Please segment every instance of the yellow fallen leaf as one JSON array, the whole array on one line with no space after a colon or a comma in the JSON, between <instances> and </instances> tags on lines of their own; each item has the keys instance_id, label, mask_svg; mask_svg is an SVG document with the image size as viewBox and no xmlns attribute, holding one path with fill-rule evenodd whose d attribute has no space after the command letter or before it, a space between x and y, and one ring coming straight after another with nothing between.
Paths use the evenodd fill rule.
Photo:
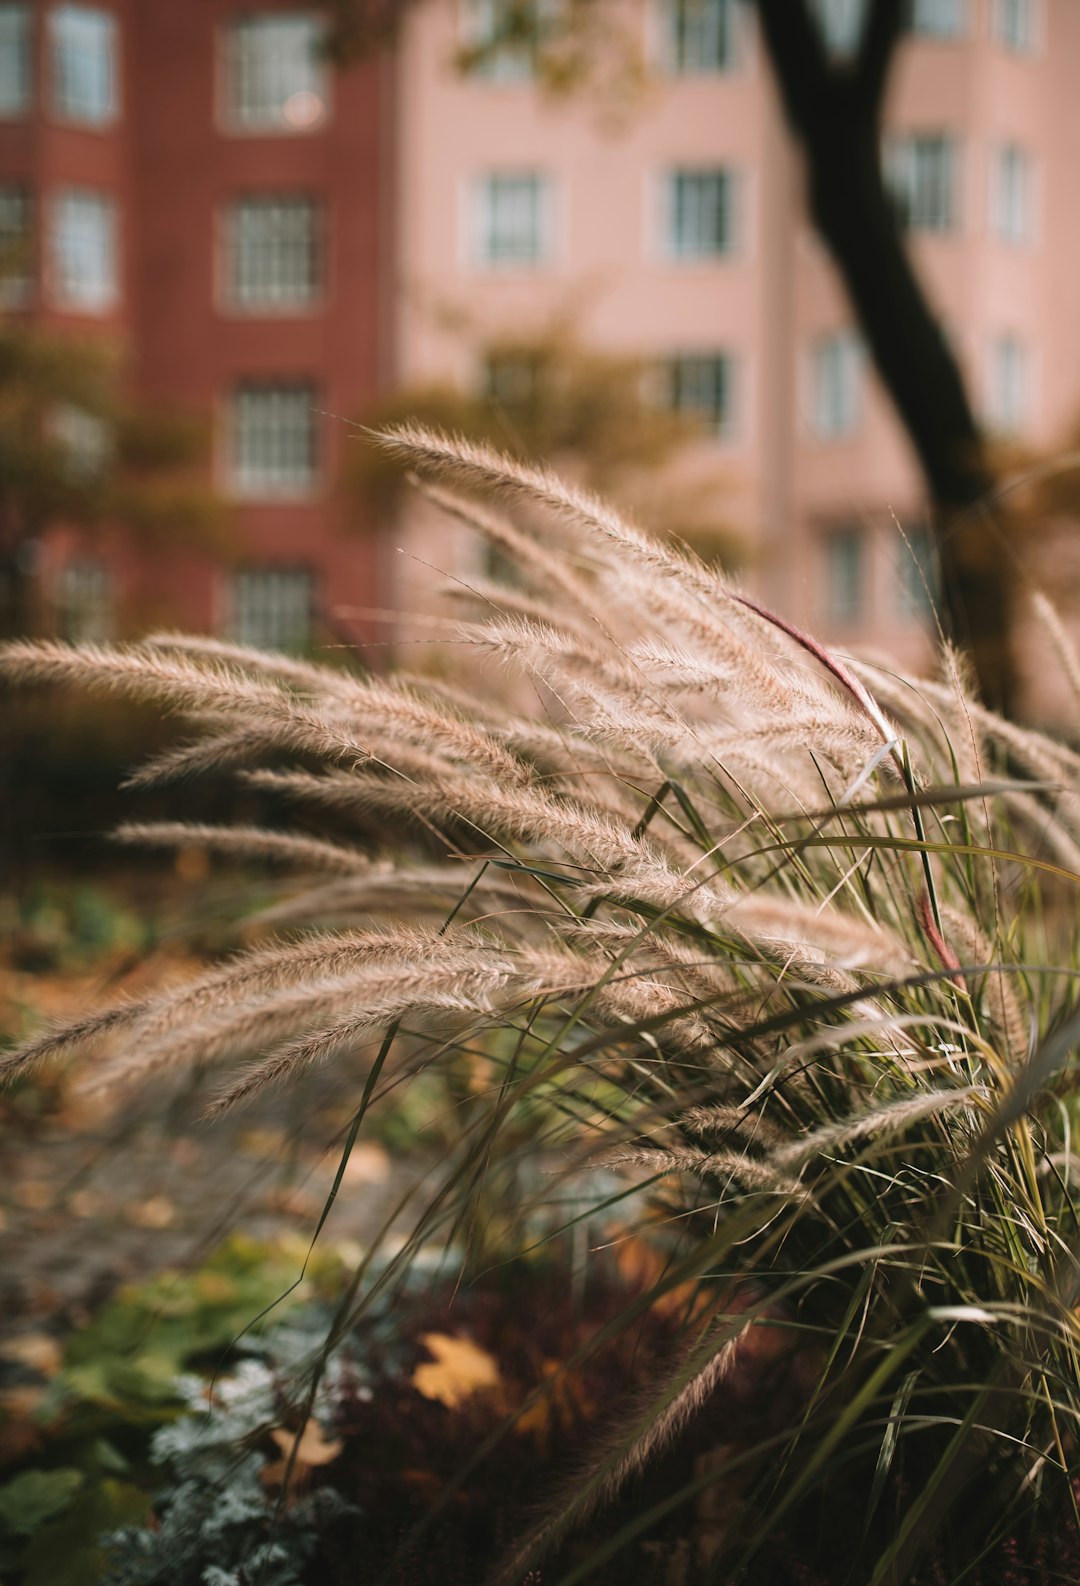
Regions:
<instances>
[{"instance_id":1,"label":"yellow fallen leaf","mask_svg":"<svg viewBox=\"0 0 1080 1586\"><path fill-rule=\"evenodd\" d=\"M58 1342L47 1333L29 1332L11 1338L5 1341L0 1351L6 1359L17 1361L46 1377L52 1377L59 1371L62 1361L62 1351Z\"/></svg>"},{"instance_id":2,"label":"yellow fallen leaf","mask_svg":"<svg viewBox=\"0 0 1080 1586\"><path fill-rule=\"evenodd\" d=\"M327 1440L316 1421L309 1421L299 1435L283 1428L275 1428L270 1435L282 1453L282 1459L264 1467L259 1478L265 1486L274 1487L283 1485L292 1460L292 1475L299 1481L303 1480L311 1469L332 1462L341 1454L345 1444L341 1439Z\"/></svg>"},{"instance_id":3,"label":"yellow fallen leaf","mask_svg":"<svg viewBox=\"0 0 1080 1586\"><path fill-rule=\"evenodd\" d=\"M169 1226L174 1219L175 1209L172 1202L164 1195L154 1195L143 1201L137 1201L128 1208L128 1220L137 1226L150 1229L160 1229Z\"/></svg>"},{"instance_id":4,"label":"yellow fallen leaf","mask_svg":"<svg viewBox=\"0 0 1080 1586\"><path fill-rule=\"evenodd\" d=\"M477 1392L500 1386L500 1374L495 1359L467 1338L434 1333L421 1335L421 1342L436 1358L417 1367L411 1379L414 1387L426 1398L438 1401L452 1409Z\"/></svg>"}]
</instances>

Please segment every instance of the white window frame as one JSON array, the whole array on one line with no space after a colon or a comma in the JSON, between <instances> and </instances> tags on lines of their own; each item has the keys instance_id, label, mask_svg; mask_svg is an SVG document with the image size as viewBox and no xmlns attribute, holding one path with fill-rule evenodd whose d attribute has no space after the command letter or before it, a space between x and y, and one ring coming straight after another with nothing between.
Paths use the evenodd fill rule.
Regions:
<instances>
[{"instance_id":1,"label":"white window frame","mask_svg":"<svg viewBox=\"0 0 1080 1586\"><path fill-rule=\"evenodd\" d=\"M51 596L55 623L60 636L70 642L93 643L107 642L114 637L116 606L116 581L110 566L101 557L85 554L66 559L55 571L51 580Z\"/></svg>"},{"instance_id":2,"label":"white window frame","mask_svg":"<svg viewBox=\"0 0 1080 1586\"><path fill-rule=\"evenodd\" d=\"M930 523L919 522L903 525L903 532L899 534L896 561L896 611L901 618L910 623L931 623L940 609L940 573L936 543Z\"/></svg>"},{"instance_id":3,"label":"white window frame","mask_svg":"<svg viewBox=\"0 0 1080 1586\"><path fill-rule=\"evenodd\" d=\"M274 95L255 103L243 100L238 79L243 70L254 71L250 62L245 69L240 59L244 36L256 37L261 30L268 42L274 30L297 26L311 30L315 44L326 43L327 20L318 13L307 11L267 11L244 13L221 24L218 34L218 122L224 132L242 136L309 136L323 132L332 114L333 76L329 61L312 55L293 90L279 99ZM288 108L294 100L297 104L291 114ZM281 72L280 62L274 69Z\"/></svg>"},{"instance_id":4,"label":"white window frame","mask_svg":"<svg viewBox=\"0 0 1080 1586\"><path fill-rule=\"evenodd\" d=\"M110 194L93 189L71 187L54 191L49 204L49 272L50 298L66 311L93 315L107 314L120 301L119 211L115 198ZM99 256L80 284L76 278L80 267L76 260L80 251L84 249L83 264L90 256L86 250L99 249ZM87 227L93 215L100 221L100 232L92 237Z\"/></svg>"},{"instance_id":5,"label":"white window frame","mask_svg":"<svg viewBox=\"0 0 1080 1586\"><path fill-rule=\"evenodd\" d=\"M229 396L227 426L228 447L225 474L230 493L242 500L292 500L312 498L320 482L320 430L317 411L317 388L313 382L299 378L295 380L254 379L237 382ZM262 437L244 426L256 424L258 400L263 402L262 420L265 426ZM288 427L291 418L302 417L289 436ZM301 459L298 463L288 456L294 450Z\"/></svg>"},{"instance_id":6,"label":"white window frame","mask_svg":"<svg viewBox=\"0 0 1080 1586\"><path fill-rule=\"evenodd\" d=\"M954 134L945 129L910 131L891 135L886 141L884 155L886 181L901 211L902 222L906 230L928 235L943 236L956 235L961 229L962 203L962 152L960 143ZM929 202L931 188L920 165L929 159L931 145L939 145L937 152L945 157L946 176L944 182L938 181L939 193L945 195L945 204L936 209Z\"/></svg>"},{"instance_id":7,"label":"white window frame","mask_svg":"<svg viewBox=\"0 0 1080 1586\"><path fill-rule=\"evenodd\" d=\"M240 568L227 577L226 591L227 632L232 641L287 653L306 652L310 647L316 609L317 580L314 571L310 566L263 565ZM281 608L290 605L304 610L292 637L281 631L289 625L281 620ZM259 615L259 584L269 605L272 601L278 610L266 615ZM283 594L293 598L282 601Z\"/></svg>"},{"instance_id":8,"label":"white window frame","mask_svg":"<svg viewBox=\"0 0 1080 1586\"><path fill-rule=\"evenodd\" d=\"M120 46L118 21L114 14L102 7L77 4L66 4L55 7L48 15L49 107L58 120L83 127L108 127L118 119L120 112ZM95 70L87 76L84 57L92 53L96 58ZM89 82L93 82L94 98L79 98ZM97 90L102 87L104 92L97 98ZM100 69L101 82L96 81ZM80 41L80 29L85 35Z\"/></svg>"},{"instance_id":9,"label":"white window frame","mask_svg":"<svg viewBox=\"0 0 1080 1586\"><path fill-rule=\"evenodd\" d=\"M710 265L733 258L742 250L744 195L741 174L729 164L712 165L698 164L673 166L662 174L660 187L661 253L665 259L681 266ZM715 248L698 248L685 246L687 239L680 237L678 206L680 181L719 179L727 218L724 237L720 246Z\"/></svg>"},{"instance_id":10,"label":"white window frame","mask_svg":"<svg viewBox=\"0 0 1080 1586\"><path fill-rule=\"evenodd\" d=\"M865 351L859 336L851 329L839 329L818 337L810 348L808 386L810 427L815 437L823 442L848 439L857 434L862 423L865 400Z\"/></svg>"},{"instance_id":11,"label":"white window frame","mask_svg":"<svg viewBox=\"0 0 1080 1586\"><path fill-rule=\"evenodd\" d=\"M113 449L113 438L107 421L101 416L72 403L62 403L53 409L49 417L49 430L51 437L64 453L64 460L71 478L88 483L100 479L110 463Z\"/></svg>"},{"instance_id":12,"label":"white window frame","mask_svg":"<svg viewBox=\"0 0 1080 1586\"><path fill-rule=\"evenodd\" d=\"M730 348L688 349L682 348L668 355L659 367L659 387L663 405L675 413L700 423L705 434L720 442L730 443L738 437L741 401L740 359ZM680 386L683 382L684 371L688 372L693 365L713 365L721 371L720 388L726 387L720 413L715 414L703 405L681 400Z\"/></svg>"},{"instance_id":13,"label":"white window frame","mask_svg":"<svg viewBox=\"0 0 1080 1586\"><path fill-rule=\"evenodd\" d=\"M989 427L999 434L1013 436L1021 433L1031 426L1034 404L1034 359L1029 341L1016 331L1006 329L990 340L987 356L987 393L986 410Z\"/></svg>"},{"instance_id":14,"label":"white window frame","mask_svg":"<svg viewBox=\"0 0 1080 1586\"><path fill-rule=\"evenodd\" d=\"M1014 140L995 146L991 152L991 166L990 218L992 234L999 240L1014 247L1031 246L1035 237L1036 167L1031 152Z\"/></svg>"},{"instance_id":15,"label":"white window frame","mask_svg":"<svg viewBox=\"0 0 1080 1586\"><path fill-rule=\"evenodd\" d=\"M532 83L536 76L537 60L545 34L553 26L560 0L459 0L458 19L458 34L462 52L466 59L476 56L469 65L470 74L480 82L498 87L512 87ZM532 19L533 37L507 38L501 26L502 17L518 5L530 7L534 14Z\"/></svg>"},{"instance_id":16,"label":"white window frame","mask_svg":"<svg viewBox=\"0 0 1080 1586\"><path fill-rule=\"evenodd\" d=\"M739 0L655 0L651 15L651 30L653 37L652 57L661 71L678 78L710 78L730 75L744 67L747 51ZM722 43L715 57L710 51L699 50L696 55L686 49L687 31L679 29L680 13L696 4L706 22L710 8L715 8L714 36ZM707 37L709 27L702 25L702 36ZM684 46L680 50L680 36Z\"/></svg>"},{"instance_id":17,"label":"white window frame","mask_svg":"<svg viewBox=\"0 0 1080 1586\"><path fill-rule=\"evenodd\" d=\"M34 248L34 207L32 194L23 183L0 181L0 309L22 308L33 299L35 285ZM17 274L11 269L20 251L24 257Z\"/></svg>"},{"instance_id":18,"label":"white window frame","mask_svg":"<svg viewBox=\"0 0 1080 1586\"><path fill-rule=\"evenodd\" d=\"M823 619L831 626L851 629L863 625L870 616L868 597L872 587L869 538L861 525L849 523L836 525L825 530L822 537ZM839 570L835 558L840 546L854 547L854 573L851 590L840 591L836 577Z\"/></svg>"},{"instance_id":19,"label":"white window frame","mask_svg":"<svg viewBox=\"0 0 1080 1586\"><path fill-rule=\"evenodd\" d=\"M1040 0L992 0L992 26L994 39L1004 49L1019 56L1031 56L1039 51L1042 32L1042 21Z\"/></svg>"},{"instance_id":20,"label":"white window frame","mask_svg":"<svg viewBox=\"0 0 1080 1586\"><path fill-rule=\"evenodd\" d=\"M325 300L326 242L326 207L318 195L305 191L238 193L219 214L218 301L226 311L246 316L269 316L306 315L318 309ZM306 259L306 270L289 276L296 259Z\"/></svg>"},{"instance_id":21,"label":"white window frame","mask_svg":"<svg viewBox=\"0 0 1080 1586\"><path fill-rule=\"evenodd\" d=\"M870 5L874 0L809 0L809 8L820 33L827 54L836 60L849 60L855 57L860 49Z\"/></svg>"},{"instance_id":22,"label":"white window frame","mask_svg":"<svg viewBox=\"0 0 1080 1586\"><path fill-rule=\"evenodd\" d=\"M556 255L555 184L550 174L537 168L516 168L485 171L474 178L468 190L469 226L470 237L468 251L471 262L476 268L487 272L502 273L543 269L553 264ZM531 227L535 241L517 251L509 244L517 223L509 213L499 214L500 207L512 208L515 186L519 187L518 200L527 186L533 194ZM498 243L500 228L504 231L504 243ZM521 226L522 235L530 228Z\"/></svg>"},{"instance_id":23,"label":"white window frame","mask_svg":"<svg viewBox=\"0 0 1080 1586\"><path fill-rule=\"evenodd\" d=\"M31 5L21 2L0 4L0 56L11 69L0 76L0 120L22 118L32 107L35 99L34 14Z\"/></svg>"},{"instance_id":24,"label":"white window frame","mask_svg":"<svg viewBox=\"0 0 1080 1586\"><path fill-rule=\"evenodd\" d=\"M940 42L954 41L963 38L967 32L968 24L966 0L907 0L907 24L909 32L918 38Z\"/></svg>"}]
</instances>

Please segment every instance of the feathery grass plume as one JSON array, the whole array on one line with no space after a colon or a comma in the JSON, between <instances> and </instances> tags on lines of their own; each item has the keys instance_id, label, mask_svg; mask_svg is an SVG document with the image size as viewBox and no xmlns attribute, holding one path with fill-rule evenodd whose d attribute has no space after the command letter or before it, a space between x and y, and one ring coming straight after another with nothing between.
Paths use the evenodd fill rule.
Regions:
<instances>
[{"instance_id":1,"label":"feathery grass plume","mask_svg":"<svg viewBox=\"0 0 1080 1586\"><path fill-rule=\"evenodd\" d=\"M449 1229L476 1223L493 1184L531 1154L576 1167L616 1164L665 1272L626 1315L692 1290L714 1321L689 1304L684 1345L644 1391L629 1395L491 1579L513 1583L692 1429L725 1442L731 1378L765 1371L754 1341L784 1325L800 1390L774 1396L768 1431L742 1433L718 1479L739 1485L716 1578L764 1564L770 1531L791 1527L837 1578L900 1586L933 1533L955 1576L1025 1508L1050 1527L1067 1505L1080 1411L1076 1209L1069 1180L1078 1112L1080 755L1049 737L999 719L971 697L959 660L946 652L934 677L910 680L880 662L839 660L690 555L661 544L550 472L409 427L384 438L457 522L497 547L511 581L487 578L443 678L372 677L177 634L114 649L19 642L0 651L7 678L147 698L186 719L190 741L164 752L135 782L222 773L303 807L303 832L135 822L121 836L324 872L283 888L265 923L314 927L298 939L264 942L187 983L51 1029L0 1060L7 1078L42 1060L84 1063L92 1086L160 1085L174 1069L213 1067L213 1114L327 1062L356 1077L360 1109L416 1072L445 1077L461 1148L439 1193ZM520 667L537 679L538 710L523 707ZM852 1518L839 1535L816 1523L833 1511ZM368 1302L362 1286L345 1304L351 1318ZM453 1088L461 1064L483 1082Z\"/></svg>"},{"instance_id":2,"label":"feathery grass plume","mask_svg":"<svg viewBox=\"0 0 1080 1586\"><path fill-rule=\"evenodd\" d=\"M266 859L308 869L330 870L340 874L368 869L368 861L357 850L299 833L273 831L253 826L217 826L202 822L125 822L113 833L115 840L130 845L179 849L191 847L202 848L241 860Z\"/></svg>"}]
</instances>

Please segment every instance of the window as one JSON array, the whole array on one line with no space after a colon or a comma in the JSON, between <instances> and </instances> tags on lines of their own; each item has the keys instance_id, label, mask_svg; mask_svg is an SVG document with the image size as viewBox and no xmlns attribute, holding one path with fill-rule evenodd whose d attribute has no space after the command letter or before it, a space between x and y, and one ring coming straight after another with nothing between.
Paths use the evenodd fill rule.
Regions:
<instances>
[{"instance_id":1,"label":"window","mask_svg":"<svg viewBox=\"0 0 1080 1586\"><path fill-rule=\"evenodd\" d=\"M939 575L937 553L932 533L925 524L905 525L897 554L897 603L899 614L909 620L930 620L939 606Z\"/></svg>"},{"instance_id":2,"label":"window","mask_svg":"<svg viewBox=\"0 0 1080 1586\"><path fill-rule=\"evenodd\" d=\"M316 422L314 388L307 384L285 385L241 385L232 396L231 482L242 495L267 496L298 494L310 490L316 479Z\"/></svg>"},{"instance_id":3,"label":"window","mask_svg":"<svg viewBox=\"0 0 1080 1586\"><path fill-rule=\"evenodd\" d=\"M1032 233L1032 163L1025 150L1014 144L1008 144L994 152L992 171L991 220L993 231L1002 240L1015 245L1021 245L1030 241Z\"/></svg>"},{"instance_id":4,"label":"window","mask_svg":"<svg viewBox=\"0 0 1080 1586\"><path fill-rule=\"evenodd\" d=\"M723 168L678 169L668 174L666 188L667 213L666 222L666 238L670 255L678 259L712 258L732 253L735 241L735 177L730 170Z\"/></svg>"},{"instance_id":5,"label":"window","mask_svg":"<svg viewBox=\"0 0 1080 1586\"><path fill-rule=\"evenodd\" d=\"M729 437L733 429L735 392L734 361L729 354L695 354L675 354L663 367L665 404L675 412L700 421L714 434L721 437Z\"/></svg>"},{"instance_id":6,"label":"window","mask_svg":"<svg viewBox=\"0 0 1080 1586\"><path fill-rule=\"evenodd\" d=\"M811 9L820 31L828 53L836 59L847 59L856 55L860 47L866 19L868 0L811 0Z\"/></svg>"},{"instance_id":7,"label":"window","mask_svg":"<svg viewBox=\"0 0 1080 1586\"><path fill-rule=\"evenodd\" d=\"M533 408L538 398L541 378L541 357L535 350L491 352L485 359L483 369L483 394L492 405L511 413L520 414Z\"/></svg>"},{"instance_id":8,"label":"window","mask_svg":"<svg viewBox=\"0 0 1080 1586\"><path fill-rule=\"evenodd\" d=\"M224 112L227 123L237 130L295 132L315 130L325 119L330 90L325 55L325 28L318 18L306 13L275 13L245 17L232 23L225 34L224 87Z\"/></svg>"},{"instance_id":9,"label":"window","mask_svg":"<svg viewBox=\"0 0 1080 1586\"><path fill-rule=\"evenodd\" d=\"M29 193L17 184L0 184L0 308L20 307L30 299L33 289L33 254L31 224L32 214Z\"/></svg>"},{"instance_id":10,"label":"window","mask_svg":"<svg viewBox=\"0 0 1080 1586\"><path fill-rule=\"evenodd\" d=\"M229 633L236 642L276 651L301 652L310 647L314 598L314 580L310 570L291 568L259 568L240 571L232 576L229 591Z\"/></svg>"},{"instance_id":11,"label":"window","mask_svg":"<svg viewBox=\"0 0 1080 1586\"><path fill-rule=\"evenodd\" d=\"M672 72L681 75L693 75L729 71L737 65L737 29L736 0L664 0L663 11L666 64Z\"/></svg>"},{"instance_id":12,"label":"window","mask_svg":"<svg viewBox=\"0 0 1080 1586\"><path fill-rule=\"evenodd\" d=\"M0 116L18 116L30 107L32 96L31 12L28 4L0 4Z\"/></svg>"},{"instance_id":13,"label":"window","mask_svg":"<svg viewBox=\"0 0 1080 1586\"><path fill-rule=\"evenodd\" d=\"M104 471L111 454L111 439L108 426L103 418L73 404L62 404L51 414L50 427L53 438L62 449L70 478L75 481L88 482L98 478Z\"/></svg>"},{"instance_id":14,"label":"window","mask_svg":"<svg viewBox=\"0 0 1080 1586\"><path fill-rule=\"evenodd\" d=\"M1035 49L1036 36L1035 0L995 0L995 30L997 38L1005 48L1020 53L1030 53Z\"/></svg>"},{"instance_id":15,"label":"window","mask_svg":"<svg viewBox=\"0 0 1080 1586\"><path fill-rule=\"evenodd\" d=\"M113 578L105 563L94 557L84 557L70 560L60 568L53 583L53 599L59 635L67 641L96 643L105 642L113 636L115 598Z\"/></svg>"},{"instance_id":16,"label":"window","mask_svg":"<svg viewBox=\"0 0 1080 1586\"><path fill-rule=\"evenodd\" d=\"M227 252L228 298L234 307L256 310L302 308L311 305L320 295L323 274L321 205L305 197L277 196L239 199L229 209Z\"/></svg>"},{"instance_id":17,"label":"window","mask_svg":"<svg viewBox=\"0 0 1080 1586\"><path fill-rule=\"evenodd\" d=\"M93 125L106 123L116 117L118 101L116 21L108 12L76 5L63 5L50 12L50 53L52 104L57 114L68 120Z\"/></svg>"},{"instance_id":18,"label":"window","mask_svg":"<svg viewBox=\"0 0 1080 1586\"><path fill-rule=\"evenodd\" d=\"M863 364L862 346L857 336L846 330L823 337L812 350L811 365L812 390L811 397L813 430L821 439L832 439L850 435L857 429L860 417Z\"/></svg>"},{"instance_id":19,"label":"window","mask_svg":"<svg viewBox=\"0 0 1080 1586\"><path fill-rule=\"evenodd\" d=\"M846 527L827 532L824 545L825 596L826 616L832 623L851 624L863 615L865 571L865 550L863 533L859 527Z\"/></svg>"},{"instance_id":20,"label":"window","mask_svg":"<svg viewBox=\"0 0 1080 1586\"><path fill-rule=\"evenodd\" d=\"M1020 430L1029 415L1029 363L1027 349L1023 342L1013 333L1004 333L995 339L991 347L988 415L991 423L997 430L1008 433Z\"/></svg>"},{"instance_id":21,"label":"window","mask_svg":"<svg viewBox=\"0 0 1080 1586\"><path fill-rule=\"evenodd\" d=\"M538 49L550 20L551 6L543 0L463 0L462 27L464 64L475 74L495 83L527 82L534 74Z\"/></svg>"},{"instance_id":22,"label":"window","mask_svg":"<svg viewBox=\"0 0 1080 1586\"><path fill-rule=\"evenodd\" d=\"M911 229L942 233L952 230L957 223L956 186L956 151L954 140L946 134L908 134L891 140L886 148L886 177L904 225Z\"/></svg>"},{"instance_id":23,"label":"window","mask_svg":"<svg viewBox=\"0 0 1080 1586\"><path fill-rule=\"evenodd\" d=\"M114 304L118 296L117 265L116 208L112 200L102 195L78 189L70 189L57 195L53 201L51 262L53 295L61 306L92 313L104 312Z\"/></svg>"},{"instance_id":24,"label":"window","mask_svg":"<svg viewBox=\"0 0 1080 1586\"><path fill-rule=\"evenodd\" d=\"M910 31L925 37L948 39L961 36L964 25L964 0L908 0L907 11L907 24Z\"/></svg>"},{"instance_id":25,"label":"window","mask_svg":"<svg viewBox=\"0 0 1080 1586\"><path fill-rule=\"evenodd\" d=\"M477 256L481 265L498 268L538 264L550 259L552 251L552 224L550 183L547 177L535 172L491 174L480 179L476 190Z\"/></svg>"}]
</instances>

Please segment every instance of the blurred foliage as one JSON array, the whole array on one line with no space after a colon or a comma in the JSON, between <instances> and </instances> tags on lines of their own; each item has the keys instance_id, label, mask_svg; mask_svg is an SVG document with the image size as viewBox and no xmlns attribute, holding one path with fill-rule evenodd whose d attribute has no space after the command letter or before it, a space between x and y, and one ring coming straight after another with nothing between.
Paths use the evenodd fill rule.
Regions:
<instances>
[{"instance_id":1,"label":"blurred foliage","mask_svg":"<svg viewBox=\"0 0 1080 1586\"><path fill-rule=\"evenodd\" d=\"M153 1436L190 1408L192 1390L184 1374L198 1367L213 1373L240 1356L260 1353L264 1336L301 1306L328 1302L343 1281L341 1257L320 1252L309 1263L304 1283L295 1282L308 1248L303 1241L257 1242L235 1234L195 1273L168 1272L122 1290L62 1349L46 1334L25 1334L0 1348L0 1366L7 1384L0 1393L0 1577L19 1586L92 1586L105 1572L104 1535L148 1517L156 1478ZM264 1530L268 1517L262 1504L259 1519ZM325 1313L312 1311L321 1326Z\"/></svg>"},{"instance_id":2,"label":"blurred foliage","mask_svg":"<svg viewBox=\"0 0 1080 1586\"><path fill-rule=\"evenodd\" d=\"M538 335L505 337L486 343L478 357L483 382L469 391L448 382L401 388L363 417L374 428L413 421L494 445L524 460L541 462L618 501L628 503L657 530L687 539L704 555L716 555L729 566L742 560L746 551L723 509L733 481L722 462L710 462L691 476L668 474L668 467L709 439L707 426L687 414L674 413L658 399L662 373L642 358L603 352L583 346L573 329L558 323ZM387 510L404 486L399 463L377 448L356 447L350 474L352 486L377 510ZM469 325L454 326L470 336Z\"/></svg>"},{"instance_id":3,"label":"blurred foliage","mask_svg":"<svg viewBox=\"0 0 1080 1586\"><path fill-rule=\"evenodd\" d=\"M34 624L28 587L34 545L47 528L58 521L95 535L115 530L137 536L141 551L174 549L179 545L221 553L228 541L224 508L199 475L209 447L209 425L191 416L146 407L125 393L123 360L113 343L0 318L0 566L4 572L8 632L18 632Z\"/></svg>"}]
</instances>

